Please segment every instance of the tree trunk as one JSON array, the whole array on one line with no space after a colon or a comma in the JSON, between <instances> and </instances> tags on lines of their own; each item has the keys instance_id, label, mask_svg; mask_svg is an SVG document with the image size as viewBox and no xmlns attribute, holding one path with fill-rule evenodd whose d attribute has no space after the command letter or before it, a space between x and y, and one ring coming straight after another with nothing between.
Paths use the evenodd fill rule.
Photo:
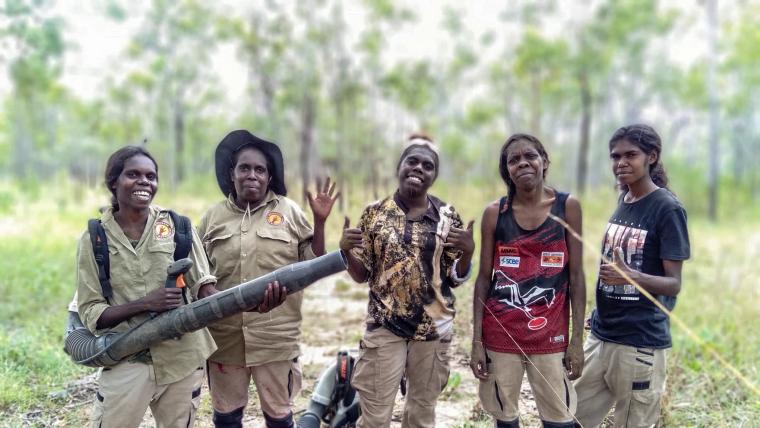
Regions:
<instances>
[{"instance_id":1,"label":"tree trunk","mask_svg":"<svg viewBox=\"0 0 760 428\"><path fill-rule=\"evenodd\" d=\"M310 161L313 144L313 133L315 122L316 111L315 100L311 94L305 93L303 100L301 121L300 142L301 147L300 154L300 167L302 190L302 194L303 202L306 203L305 195L304 191L308 188L311 178L311 166Z\"/></svg>"},{"instance_id":2,"label":"tree trunk","mask_svg":"<svg viewBox=\"0 0 760 428\"><path fill-rule=\"evenodd\" d=\"M579 195L583 195L586 191L588 168L588 155L590 143L590 138L592 99L586 70L581 70L578 74L581 103L581 122L579 140L579 144L577 172L577 188Z\"/></svg>"},{"instance_id":3,"label":"tree trunk","mask_svg":"<svg viewBox=\"0 0 760 428\"><path fill-rule=\"evenodd\" d=\"M175 99L174 104L173 126L175 158L175 171L176 184L181 183L185 177L185 168L183 155L185 147L185 120L184 107L182 103L179 99Z\"/></svg>"},{"instance_id":4,"label":"tree trunk","mask_svg":"<svg viewBox=\"0 0 760 428\"><path fill-rule=\"evenodd\" d=\"M709 108L708 153L709 164L708 175L708 216L713 221L717 221L717 211L719 176L719 119L719 103L715 79L716 72L718 17L717 0L707 0L705 4L708 27L708 66L706 79Z\"/></svg>"},{"instance_id":5,"label":"tree trunk","mask_svg":"<svg viewBox=\"0 0 760 428\"><path fill-rule=\"evenodd\" d=\"M540 128L541 122L541 106L540 81L538 77L534 75L531 80L531 91L532 95L531 106L530 132L541 140L542 137Z\"/></svg>"},{"instance_id":6,"label":"tree trunk","mask_svg":"<svg viewBox=\"0 0 760 428\"><path fill-rule=\"evenodd\" d=\"M27 178L27 169L31 161L32 144L27 125L28 123L28 113L31 109L28 106L29 100L17 95L18 102L14 103L13 114L11 122L14 129L13 136L13 166L14 174L19 180L23 180Z\"/></svg>"}]
</instances>

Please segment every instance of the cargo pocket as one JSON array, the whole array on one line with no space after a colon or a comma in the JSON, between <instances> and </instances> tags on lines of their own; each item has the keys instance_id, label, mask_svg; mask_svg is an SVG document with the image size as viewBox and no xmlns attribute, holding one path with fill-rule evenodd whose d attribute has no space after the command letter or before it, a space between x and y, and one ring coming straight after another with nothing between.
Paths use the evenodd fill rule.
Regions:
<instances>
[{"instance_id":1,"label":"cargo pocket","mask_svg":"<svg viewBox=\"0 0 760 428\"><path fill-rule=\"evenodd\" d=\"M377 351L378 345L363 338L359 343L360 348L359 355L355 362L354 369L351 381L351 385L359 392L366 391L376 391L376 367Z\"/></svg>"},{"instance_id":2,"label":"cargo pocket","mask_svg":"<svg viewBox=\"0 0 760 428\"><path fill-rule=\"evenodd\" d=\"M189 413L186 426L189 428L193 426L197 412L200 406L202 385L205 377L205 365L197 368L195 372L192 375L194 379L193 387L191 392Z\"/></svg>"},{"instance_id":3,"label":"cargo pocket","mask_svg":"<svg viewBox=\"0 0 760 428\"><path fill-rule=\"evenodd\" d=\"M288 390L289 400L292 402L294 399L300 392L302 388L302 371L298 358L294 358L291 363L291 367L288 376Z\"/></svg>"},{"instance_id":4,"label":"cargo pocket","mask_svg":"<svg viewBox=\"0 0 760 428\"><path fill-rule=\"evenodd\" d=\"M449 352L451 343L451 339L444 340L441 340L436 348L436 354L434 371L437 377L437 382L436 386L439 393L443 391L447 385L450 374L450 357Z\"/></svg>"},{"instance_id":5,"label":"cargo pocket","mask_svg":"<svg viewBox=\"0 0 760 428\"><path fill-rule=\"evenodd\" d=\"M653 374L654 374L655 352L653 349L645 348L636 348L634 365L634 376L631 388L631 401L629 407L627 422L628 426L654 426L659 416L659 405L661 392L654 383Z\"/></svg>"},{"instance_id":6,"label":"cargo pocket","mask_svg":"<svg viewBox=\"0 0 760 428\"><path fill-rule=\"evenodd\" d=\"M485 353L487 369L489 374L486 380L479 380L479 396L483 409L492 415L501 415L504 409L496 376L493 372L492 364L487 352Z\"/></svg>"},{"instance_id":7,"label":"cargo pocket","mask_svg":"<svg viewBox=\"0 0 760 428\"><path fill-rule=\"evenodd\" d=\"M100 427L102 425L104 412L104 397L101 395L99 389L95 394L95 398L91 416L92 422L92 426L96 427Z\"/></svg>"}]
</instances>

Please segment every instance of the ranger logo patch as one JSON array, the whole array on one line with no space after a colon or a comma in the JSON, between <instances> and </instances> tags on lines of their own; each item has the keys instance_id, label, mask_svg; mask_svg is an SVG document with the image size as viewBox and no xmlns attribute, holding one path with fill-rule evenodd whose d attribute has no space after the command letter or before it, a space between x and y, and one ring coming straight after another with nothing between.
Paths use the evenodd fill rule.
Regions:
<instances>
[{"instance_id":1,"label":"ranger logo patch","mask_svg":"<svg viewBox=\"0 0 760 428\"><path fill-rule=\"evenodd\" d=\"M283 219L283 215L277 212L271 211L273 212L270 212L266 215L266 219L267 223L274 226L278 226L283 223L284 217Z\"/></svg>"},{"instance_id":2,"label":"ranger logo patch","mask_svg":"<svg viewBox=\"0 0 760 428\"><path fill-rule=\"evenodd\" d=\"M161 240L168 239L172 237L173 233L173 227L167 222L163 220L157 220L154 226L154 234L156 239Z\"/></svg>"}]
</instances>

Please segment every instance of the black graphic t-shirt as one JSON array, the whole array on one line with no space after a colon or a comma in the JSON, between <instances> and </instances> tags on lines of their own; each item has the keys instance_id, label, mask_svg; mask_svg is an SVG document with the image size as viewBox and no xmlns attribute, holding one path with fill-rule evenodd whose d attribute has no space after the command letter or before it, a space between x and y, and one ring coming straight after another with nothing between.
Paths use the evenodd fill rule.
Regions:
<instances>
[{"instance_id":1,"label":"black graphic t-shirt","mask_svg":"<svg viewBox=\"0 0 760 428\"><path fill-rule=\"evenodd\" d=\"M540 354L560 352L566 350L568 339L569 305L568 299L569 259L564 226L549 216L536 230L524 230L516 221L511 207L505 196L501 201L494 237L493 274L482 321L483 342L487 349L499 352ZM567 193L556 192L555 201L550 211L553 215L564 219Z\"/></svg>"},{"instance_id":2,"label":"black graphic t-shirt","mask_svg":"<svg viewBox=\"0 0 760 428\"><path fill-rule=\"evenodd\" d=\"M664 276L663 260L687 260L690 256L690 247L687 229L686 211L674 195L662 187L634 203L623 203L623 198L609 221L602 244L602 255L612 260L613 250L618 247L622 248L626 263L633 269L651 275ZM632 346L652 348L667 348L671 346L671 340L668 317L631 284L609 285L598 279L596 291L597 308L592 315L592 333L602 340ZM675 307L676 298L671 296L654 295L669 311Z\"/></svg>"}]
</instances>

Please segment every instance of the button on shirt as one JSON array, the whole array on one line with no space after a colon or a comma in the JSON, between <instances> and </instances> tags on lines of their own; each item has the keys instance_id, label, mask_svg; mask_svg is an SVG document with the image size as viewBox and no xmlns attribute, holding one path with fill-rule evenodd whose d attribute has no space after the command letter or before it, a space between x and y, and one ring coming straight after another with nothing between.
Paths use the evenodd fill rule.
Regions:
<instances>
[{"instance_id":1,"label":"button on shirt","mask_svg":"<svg viewBox=\"0 0 760 428\"><path fill-rule=\"evenodd\" d=\"M150 316L146 313L138 314L112 328L97 329L96 324L103 312L111 305L122 305L136 300L165 285L167 267L174 261L174 226L168 213L155 206L151 206L148 220L143 233L136 245L132 245L114 218L111 208L102 214L101 221L107 237L110 263L111 283L113 294L108 303L103 296L89 232L85 231L79 242L77 260L77 301L78 311L85 326L97 336L110 332L123 332L135 327ZM200 367L216 348L213 339L206 328L182 335L180 338L161 342L149 347L158 385L169 384L183 379ZM188 287L186 294L190 301L196 299L198 290L202 284L213 283L215 279L209 273L209 269L200 239L193 231L193 244L189 257L195 262L184 278Z\"/></svg>"},{"instance_id":2,"label":"button on shirt","mask_svg":"<svg viewBox=\"0 0 760 428\"><path fill-rule=\"evenodd\" d=\"M352 250L370 274L369 282L368 327L383 326L401 338L424 341L445 337L451 332L455 311L454 306L455 298L451 289L460 284L452 279L452 269L461 252L442 247L451 227L463 228L461 218L451 206L430 195L427 211L418 219L407 219L406 214L408 210L396 194L365 208L359 223L365 243L363 248Z\"/></svg>"},{"instance_id":3,"label":"button on shirt","mask_svg":"<svg viewBox=\"0 0 760 428\"><path fill-rule=\"evenodd\" d=\"M211 272L219 279L216 287L220 290L225 290L269 273L287 265L315 257L311 247L313 230L304 213L296 203L287 197L277 195L270 191L260 205L246 209L239 208L231 197L210 208L205 214L199 225L198 231L208 256ZM256 366L271 362L289 360L300 356L298 341L300 336L302 292L288 295L284 303L267 313L262 314L254 311L237 314L211 324L209 328L219 349L209 359L215 362L240 366Z\"/></svg>"}]
</instances>

